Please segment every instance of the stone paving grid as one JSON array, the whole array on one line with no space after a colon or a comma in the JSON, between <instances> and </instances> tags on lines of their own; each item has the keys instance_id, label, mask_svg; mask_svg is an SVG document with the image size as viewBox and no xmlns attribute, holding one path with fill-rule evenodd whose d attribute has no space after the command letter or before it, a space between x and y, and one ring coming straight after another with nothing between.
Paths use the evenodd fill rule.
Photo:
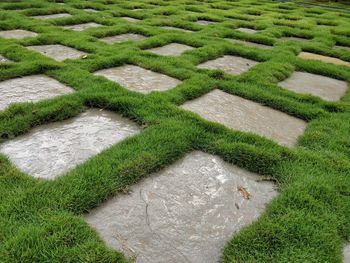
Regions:
<instances>
[{"instance_id":1,"label":"stone paving grid","mask_svg":"<svg viewBox=\"0 0 350 263\"><path fill-rule=\"evenodd\" d=\"M249 68L256 65L259 63L242 56L234 56L244 61L239 65L237 69L227 68L209 64L214 61L220 60L220 57L213 58L198 65L199 68L216 69L221 69L230 74L240 74L251 69ZM154 89L152 89L156 82L152 81L152 77L150 77L151 81L151 84L147 83L140 88L136 88L135 90L146 94L153 90L165 91L176 86L182 82L163 74L164 78L163 82L167 82L167 86ZM63 27L79 31L81 31L91 26L94 27L99 27L99 24L92 22L85 25L68 25ZM33 16L33 18L46 19L62 18L71 16L70 14L64 15L57 14L59 15L37 16ZM349 66L349 62L342 61L338 59L326 57L324 61L328 63L334 63ZM260 33L260 30L253 30L249 28L239 27L235 30L250 34ZM178 30L189 33L195 33L195 31L183 29L176 27L172 27L162 26L163 29ZM113 79L111 76L110 79L117 82L123 86L132 90L133 88L119 79ZM309 59L313 55L303 51L299 56L305 59ZM138 70L147 71L147 70L131 65L128 72L134 72ZM102 69L94 73L97 75L102 75L101 72L104 73L109 70L114 70L117 68L111 68L107 69ZM346 87L343 86L342 93L335 96L337 97L332 100L337 101L344 94ZM137 22L142 20L129 19L128 17L123 17L123 19L127 18L128 22ZM316 54L313 59L322 60L324 57ZM208 25L204 20L198 20L200 25ZM301 40L297 38L289 37L290 40ZM232 55L227 55L222 58L233 57ZM148 73L160 74L149 70ZM230 96L226 95L222 92L221 97ZM240 42L243 44L247 44L252 42L246 41L246 43ZM224 62L219 61L219 64L223 64ZM138 40L136 38L130 40ZM169 43L169 45L173 45L173 43ZM123 66L120 68L127 67L128 66ZM258 47L259 43L255 45ZM279 39L283 41L283 38ZM325 96L323 99L327 99ZM1 81L0 85L3 84ZM116 43L118 43L118 39ZM105 74L108 78L107 74ZM85 10L88 11L92 10Z\"/></svg>"}]
</instances>

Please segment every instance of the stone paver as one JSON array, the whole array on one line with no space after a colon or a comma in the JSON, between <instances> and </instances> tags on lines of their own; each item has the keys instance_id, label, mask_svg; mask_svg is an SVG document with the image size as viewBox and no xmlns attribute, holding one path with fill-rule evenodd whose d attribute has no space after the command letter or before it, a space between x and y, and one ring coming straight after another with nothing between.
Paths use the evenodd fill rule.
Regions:
<instances>
[{"instance_id":1,"label":"stone paver","mask_svg":"<svg viewBox=\"0 0 350 263\"><path fill-rule=\"evenodd\" d=\"M3 56L1 54L0 56L0 63L9 62L9 60Z\"/></svg>"},{"instance_id":2,"label":"stone paver","mask_svg":"<svg viewBox=\"0 0 350 263\"><path fill-rule=\"evenodd\" d=\"M204 20L198 20L194 23L196 24L203 25L207 25L212 24L215 22Z\"/></svg>"},{"instance_id":3,"label":"stone paver","mask_svg":"<svg viewBox=\"0 0 350 263\"><path fill-rule=\"evenodd\" d=\"M237 43L251 47L254 47L264 49L270 49L274 47L262 44L251 42L242 40L226 38L225 39L233 43Z\"/></svg>"},{"instance_id":4,"label":"stone paver","mask_svg":"<svg viewBox=\"0 0 350 263\"><path fill-rule=\"evenodd\" d=\"M117 43L119 43L127 41L133 41L142 40L146 38L145 36L138 34L131 33L127 33L125 34L124 34L112 36L101 38L100 40L110 44Z\"/></svg>"},{"instance_id":5,"label":"stone paver","mask_svg":"<svg viewBox=\"0 0 350 263\"><path fill-rule=\"evenodd\" d=\"M0 38L4 38L9 39L13 38L14 39L20 39L28 37L34 37L38 35L37 33L25 30L17 29L15 30L10 30L0 31Z\"/></svg>"},{"instance_id":6,"label":"stone paver","mask_svg":"<svg viewBox=\"0 0 350 263\"><path fill-rule=\"evenodd\" d=\"M55 45L48 45L28 46L27 48L38 52L45 56L52 58L58 61L62 61L66 59L76 59L86 54L87 53L69 47L58 44L53 44Z\"/></svg>"},{"instance_id":7,"label":"stone paver","mask_svg":"<svg viewBox=\"0 0 350 263\"><path fill-rule=\"evenodd\" d=\"M343 253L343 263L350 263L350 243L346 243L344 246Z\"/></svg>"},{"instance_id":8,"label":"stone paver","mask_svg":"<svg viewBox=\"0 0 350 263\"><path fill-rule=\"evenodd\" d=\"M346 46L335 46L336 49L350 51L350 47Z\"/></svg>"},{"instance_id":9,"label":"stone paver","mask_svg":"<svg viewBox=\"0 0 350 263\"><path fill-rule=\"evenodd\" d=\"M347 89L347 82L319 75L303 72L294 72L290 77L283 81L279 83L280 86L287 89L300 93L306 94L310 94L321 97L322 99L332 101L336 101L340 99L345 93Z\"/></svg>"},{"instance_id":10,"label":"stone paver","mask_svg":"<svg viewBox=\"0 0 350 263\"><path fill-rule=\"evenodd\" d=\"M161 27L162 29L171 30L179 31L189 33L195 32L193 31L181 28L169 26L163 26Z\"/></svg>"},{"instance_id":11,"label":"stone paver","mask_svg":"<svg viewBox=\"0 0 350 263\"><path fill-rule=\"evenodd\" d=\"M305 42L309 41L309 39L297 37L281 37L280 40L283 41L296 41Z\"/></svg>"},{"instance_id":12,"label":"stone paver","mask_svg":"<svg viewBox=\"0 0 350 263\"><path fill-rule=\"evenodd\" d=\"M96 12L95 13L100 11L90 8L86 8L82 10L85 10L83 11L90 12L94 12L92 13Z\"/></svg>"},{"instance_id":13,"label":"stone paver","mask_svg":"<svg viewBox=\"0 0 350 263\"><path fill-rule=\"evenodd\" d=\"M0 82L0 110L5 109L8 105L12 103L27 102L36 102L40 100L46 99L65 94L73 92L74 90L66 86L54 79L43 75L33 75L24 77L11 79Z\"/></svg>"},{"instance_id":14,"label":"stone paver","mask_svg":"<svg viewBox=\"0 0 350 263\"><path fill-rule=\"evenodd\" d=\"M227 73L230 74L240 74L246 71L252 67L258 64L258 62L245 58L237 56L225 55L225 56L199 64L198 67L202 69L217 69L222 70Z\"/></svg>"},{"instance_id":15,"label":"stone paver","mask_svg":"<svg viewBox=\"0 0 350 263\"><path fill-rule=\"evenodd\" d=\"M164 91L174 87L181 83L181 81L163 74L158 73L148 70L142 68L134 65L124 65L124 66L106 69L100 70L95 72L94 74L99 76L103 76L112 81L116 82L122 86L126 87L128 89L146 94L152 91Z\"/></svg>"},{"instance_id":16,"label":"stone paver","mask_svg":"<svg viewBox=\"0 0 350 263\"><path fill-rule=\"evenodd\" d=\"M43 20L54 19L60 18L69 17L72 15L68 13L58 13L60 14L55 14L45 15L31 16L34 18Z\"/></svg>"},{"instance_id":17,"label":"stone paver","mask_svg":"<svg viewBox=\"0 0 350 263\"><path fill-rule=\"evenodd\" d=\"M121 194L109 200L89 214L85 216L86 221L97 231L108 246L122 251L130 257L136 258L136 263L177 263L181 262L202 263L208 263L219 262L224 246L228 240L244 226L248 225L264 211L265 206L276 194L272 182L258 182L259 176L225 162L220 157L197 151L188 154L173 164L137 184L132 186L129 194Z\"/></svg>"},{"instance_id":18,"label":"stone paver","mask_svg":"<svg viewBox=\"0 0 350 263\"><path fill-rule=\"evenodd\" d=\"M71 25L64 26L65 29L68 29L76 31L84 31L86 29L90 28L94 28L102 26L101 24L98 24L94 22L90 22L88 23L87 23Z\"/></svg>"},{"instance_id":19,"label":"stone paver","mask_svg":"<svg viewBox=\"0 0 350 263\"><path fill-rule=\"evenodd\" d=\"M224 92L216 89L208 93L201 97L185 103L181 107L196 113L210 121L218 122L230 128L246 132L252 132L276 141L277 142L283 145L292 146L296 143L298 136L302 134L306 127L306 123L302 120L288 115L284 113L243 98L233 95Z\"/></svg>"},{"instance_id":20,"label":"stone paver","mask_svg":"<svg viewBox=\"0 0 350 263\"><path fill-rule=\"evenodd\" d=\"M325 56L317 54L306 52L301 52L298 56L299 58L307 60L316 60L324 62L338 65L344 65L350 67L350 62L344 61L337 58Z\"/></svg>"},{"instance_id":21,"label":"stone paver","mask_svg":"<svg viewBox=\"0 0 350 263\"><path fill-rule=\"evenodd\" d=\"M240 28L236 28L235 30L246 33L253 34L259 31L250 28L238 27Z\"/></svg>"},{"instance_id":22,"label":"stone paver","mask_svg":"<svg viewBox=\"0 0 350 263\"><path fill-rule=\"evenodd\" d=\"M129 22L133 22L132 23L140 21L140 19L138 19L130 17L122 17L120 18Z\"/></svg>"},{"instance_id":23,"label":"stone paver","mask_svg":"<svg viewBox=\"0 0 350 263\"><path fill-rule=\"evenodd\" d=\"M180 56L183 52L194 49L193 48L193 47L182 44L177 43L173 43L160 47L149 49L146 51L152 52L152 53L164 56Z\"/></svg>"},{"instance_id":24,"label":"stone paver","mask_svg":"<svg viewBox=\"0 0 350 263\"><path fill-rule=\"evenodd\" d=\"M74 118L59 122L43 125L34 129L26 134L0 145L0 152L8 156L13 163L21 170L37 178L53 179L98 153L127 137L136 134L140 129L136 124L125 118L113 112L92 109Z\"/></svg>"}]
</instances>

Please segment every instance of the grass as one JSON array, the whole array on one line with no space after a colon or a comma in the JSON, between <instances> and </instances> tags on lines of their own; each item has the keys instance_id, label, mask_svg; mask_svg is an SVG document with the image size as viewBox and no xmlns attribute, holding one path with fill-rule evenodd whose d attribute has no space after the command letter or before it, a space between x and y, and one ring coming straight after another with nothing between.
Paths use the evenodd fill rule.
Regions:
<instances>
[{"instance_id":1,"label":"grass","mask_svg":"<svg viewBox=\"0 0 350 263\"><path fill-rule=\"evenodd\" d=\"M144 127L142 132L106 150L53 181L37 180L18 171L5 156L0 156L0 262L129 262L122 254L106 247L97 235L82 219L82 215L117 193L126 191L130 185L172 163L186 153L195 149L219 155L227 161L254 172L271 177L278 183L279 195L270 203L262 216L235 236L227 243L222 255L222 262L342 262L342 243L350 239L350 88L340 102L328 102L314 96L298 94L278 87L277 83L297 70L319 74L350 82L350 68L314 61L305 61L295 57L301 50L331 56L350 61L350 52L333 48L334 44L350 46L350 15L342 10L326 10L319 7L302 7L292 3L277 3L265 0L213 1L180 0L166 1L139 0L135 1L101 0L89 1L65 0L64 6L52 1L29 0L25 1L1 1L0 6L0 29L5 30L20 28L37 32L39 37L20 40L0 39L0 53L16 63L0 63L0 80L35 74L46 74L75 89L75 93L36 103L22 103L12 105L0 113L0 142L5 141L27 132L36 126L73 117L91 107L104 108L123 114ZM183 110L177 106L216 88L258 102L309 122L308 128L294 149L288 149L257 135L230 130L221 125L206 121L195 114ZM165 92L155 92L145 95L129 91L115 83L93 75L93 71L125 64L133 64L180 79L182 84ZM230 76L222 72L197 69L196 64L225 55L239 55L262 63L240 76ZM58 62L25 48L29 45L56 43L66 45L89 53L85 59ZM179 57L160 57L143 50L174 42L196 47ZM133 32L148 36L146 40L109 45L97 40L101 37ZM270 50L262 50L228 42L225 37L237 38L275 46ZM61 26L83 22L95 22L105 26L78 32L64 30ZM32 19L32 15L60 13L67 12L73 16L47 21ZM297 36L311 38L309 42L282 42L277 39L283 36ZM253 36L235 30L238 26L262 30ZM174 26L196 31L185 33L162 29L158 26ZM217 23L206 26L192 23L203 18ZM138 18L141 22L133 23L122 20L122 15ZM82 8L96 8L100 13L87 13ZM135 8L144 8L140 11L130 11Z\"/></svg>"}]
</instances>

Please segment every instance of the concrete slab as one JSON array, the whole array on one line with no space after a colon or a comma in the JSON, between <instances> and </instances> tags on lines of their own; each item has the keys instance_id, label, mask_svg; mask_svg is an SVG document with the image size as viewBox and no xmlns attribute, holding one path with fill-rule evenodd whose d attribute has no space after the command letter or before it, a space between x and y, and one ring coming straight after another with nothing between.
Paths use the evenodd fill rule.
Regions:
<instances>
[{"instance_id":1,"label":"concrete slab","mask_svg":"<svg viewBox=\"0 0 350 263\"><path fill-rule=\"evenodd\" d=\"M332 101L338 101L345 93L347 89L347 82L331 78L324 76L313 74L305 72L294 72L290 77L283 81L279 83L280 86L289 90L304 94L311 94L320 97L325 100Z\"/></svg>"},{"instance_id":2,"label":"concrete slab","mask_svg":"<svg viewBox=\"0 0 350 263\"><path fill-rule=\"evenodd\" d=\"M343 262L346 263L350 263L350 243L346 243L344 246L343 253Z\"/></svg>"},{"instance_id":3,"label":"concrete slab","mask_svg":"<svg viewBox=\"0 0 350 263\"><path fill-rule=\"evenodd\" d=\"M86 29L90 28L94 28L102 26L103 25L92 22L88 22L90 23L87 23L71 25L64 26L65 29L69 29L75 31L84 31Z\"/></svg>"},{"instance_id":4,"label":"concrete slab","mask_svg":"<svg viewBox=\"0 0 350 263\"><path fill-rule=\"evenodd\" d=\"M58 44L53 44L55 45L48 45L28 46L27 48L38 52L45 56L49 57L58 61L62 61L66 59L77 59L86 54L87 53L69 47Z\"/></svg>"},{"instance_id":5,"label":"concrete slab","mask_svg":"<svg viewBox=\"0 0 350 263\"><path fill-rule=\"evenodd\" d=\"M250 28L238 27L240 28L236 28L235 30L246 33L251 34L253 34L259 31Z\"/></svg>"},{"instance_id":6,"label":"concrete slab","mask_svg":"<svg viewBox=\"0 0 350 263\"><path fill-rule=\"evenodd\" d=\"M161 27L162 29L171 30L184 32L191 33L195 31L193 31L181 28L169 26L163 26Z\"/></svg>"},{"instance_id":7,"label":"concrete slab","mask_svg":"<svg viewBox=\"0 0 350 263\"><path fill-rule=\"evenodd\" d=\"M252 67L258 64L258 62L245 58L237 56L225 55L225 56L212 60L203 63L198 65L198 68L205 69L217 69L222 70L227 73L230 74L240 74L248 70Z\"/></svg>"},{"instance_id":8,"label":"concrete slab","mask_svg":"<svg viewBox=\"0 0 350 263\"><path fill-rule=\"evenodd\" d=\"M31 16L34 18L43 20L54 19L60 18L69 17L72 15L68 13L60 13L58 14L43 15Z\"/></svg>"},{"instance_id":9,"label":"concrete slab","mask_svg":"<svg viewBox=\"0 0 350 263\"><path fill-rule=\"evenodd\" d=\"M177 43L173 43L160 47L145 50L155 54L165 56L180 56L183 52L194 49L193 48L193 47L182 44Z\"/></svg>"},{"instance_id":10,"label":"concrete slab","mask_svg":"<svg viewBox=\"0 0 350 263\"><path fill-rule=\"evenodd\" d=\"M281 37L280 40L283 41L296 41L305 42L309 41L309 39L297 37Z\"/></svg>"},{"instance_id":11,"label":"concrete slab","mask_svg":"<svg viewBox=\"0 0 350 263\"><path fill-rule=\"evenodd\" d=\"M128 33L124 34L112 36L101 38L100 40L109 44L125 42L126 41L133 41L142 40L146 38L145 36L138 34L131 33Z\"/></svg>"},{"instance_id":12,"label":"concrete slab","mask_svg":"<svg viewBox=\"0 0 350 263\"><path fill-rule=\"evenodd\" d=\"M31 75L33 76L28 76L6 80L0 82L0 110L4 110L6 107L12 103L27 102L34 102L73 92L73 89L63 84L52 78L48 77L44 75Z\"/></svg>"},{"instance_id":13,"label":"concrete slab","mask_svg":"<svg viewBox=\"0 0 350 263\"><path fill-rule=\"evenodd\" d=\"M233 43L236 43L251 47L259 48L264 49L270 49L274 47L272 46L270 46L262 44L246 41L242 40L227 38L224 39L227 40Z\"/></svg>"},{"instance_id":14,"label":"concrete slab","mask_svg":"<svg viewBox=\"0 0 350 263\"><path fill-rule=\"evenodd\" d=\"M128 89L146 94L155 91L164 91L174 87L181 83L181 81L171 77L158 73L148 70L142 68L134 65L124 65L124 66L107 69L100 70L95 72L94 74L99 76L103 76L112 81L116 82L122 86L126 87Z\"/></svg>"},{"instance_id":15,"label":"concrete slab","mask_svg":"<svg viewBox=\"0 0 350 263\"><path fill-rule=\"evenodd\" d=\"M15 30L10 30L0 31L0 38L11 39L22 39L28 37L34 37L38 35L37 33L25 30L17 29Z\"/></svg>"},{"instance_id":16,"label":"concrete slab","mask_svg":"<svg viewBox=\"0 0 350 263\"><path fill-rule=\"evenodd\" d=\"M13 163L21 170L37 178L52 179L66 172L77 165L83 162L107 148L129 136L137 133L141 130L136 124L125 118L113 112L106 111L95 109L91 109L74 118L60 122L47 124L33 129L28 133L0 145L0 152L8 156Z\"/></svg>"},{"instance_id":17,"label":"concrete slab","mask_svg":"<svg viewBox=\"0 0 350 263\"><path fill-rule=\"evenodd\" d=\"M200 25L205 25L203 26L207 25L212 24L215 22L204 20L198 20L194 23Z\"/></svg>"},{"instance_id":18,"label":"concrete slab","mask_svg":"<svg viewBox=\"0 0 350 263\"><path fill-rule=\"evenodd\" d=\"M131 17L120 17L120 18L129 22L133 22L132 23L136 22L141 21L140 19L136 19Z\"/></svg>"},{"instance_id":19,"label":"concrete slab","mask_svg":"<svg viewBox=\"0 0 350 263\"><path fill-rule=\"evenodd\" d=\"M298 56L299 58L307 60L316 60L324 62L338 65L342 65L350 67L350 62L344 61L337 58L325 56L317 54L306 52L301 52Z\"/></svg>"},{"instance_id":20,"label":"concrete slab","mask_svg":"<svg viewBox=\"0 0 350 263\"><path fill-rule=\"evenodd\" d=\"M136 258L136 263L177 263L181 262L202 263L208 263L219 262L223 247L229 239L243 227L251 223L261 215L266 205L276 194L272 182L258 182L259 176L225 162L220 157L197 151L188 154L173 164L139 183L131 187L130 194L121 194L107 201L100 207L85 216L85 220L97 231L108 246L122 251L130 257Z\"/></svg>"},{"instance_id":21,"label":"concrete slab","mask_svg":"<svg viewBox=\"0 0 350 263\"><path fill-rule=\"evenodd\" d=\"M182 108L196 113L207 120L220 123L230 128L242 131L255 133L273 140L283 145L289 146L293 146L296 142L299 135L303 134L307 124L302 120L288 115L284 113L270 108L249 100L233 95L224 92L216 89L199 98L187 102L181 106Z\"/></svg>"}]
</instances>

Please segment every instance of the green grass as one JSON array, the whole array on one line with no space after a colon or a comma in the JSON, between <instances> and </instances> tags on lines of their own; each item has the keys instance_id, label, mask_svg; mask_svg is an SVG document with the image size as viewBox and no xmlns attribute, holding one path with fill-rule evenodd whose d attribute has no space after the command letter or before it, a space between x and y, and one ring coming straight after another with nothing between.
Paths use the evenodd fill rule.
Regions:
<instances>
[{"instance_id":1,"label":"green grass","mask_svg":"<svg viewBox=\"0 0 350 263\"><path fill-rule=\"evenodd\" d=\"M0 143L29 131L32 127L73 117L91 107L104 108L123 114L144 127L142 132L106 150L53 181L37 180L18 171L4 156L0 156L0 262L127 262L123 255L106 247L96 234L82 219L82 215L117 193L126 191L130 185L172 163L188 152L196 149L219 155L227 161L262 175L271 177L278 183L279 193L259 219L236 235L227 243L222 255L222 262L342 262L342 245L350 236L350 88L340 102L328 102L314 96L298 94L278 87L277 83L297 70L324 75L350 82L350 68L300 59L295 56L302 50L336 57L350 62L350 52L333 48L334 44L350 46L350 14L339 10L327 10L316 7L302 7L292 3L277 3L265 0L212 1L180 0L140 0L134 1L102 0L88 1L66 0L64 5L42 0L0 1L0 30L21 28L37 32L39 37L20 40L0 39L0 54L16 62L0 64L0 80L34 74L46 74L76 89L75 93L36 103L13 104L0 114ZM216 88L258 102L309 122L308 128L294 149L288 149L257 135L230 130L221 125L209 122L177 106L186 101L200 96ZM171 90L144 95L127 90L115 83L93 75L93 71L124 64L133 64L180 79L184 83ZM198 69L195 65L226 54L239 55L262 63L240 76L230 76L222 72ZM28 45L59 43L90 53L85 59L57 62L25 48ZM197 47L178 57L161 57L142 50L173 42L181 43ZM139 33L149 37L141 41L109 45L97 40L102 37L128 32ZM270 50L251 48L225 41L225 37L237 38L275 46ZM60 26L82 22L96 22L105 26L78 32L64 30ZM30 15L47 14L67 12L74 16L47 21L34 20ZM283 36L300 36L310 38L309 42L282 42L277 39ZM233 30L241 26L263 30L256 34L250 35ZM161 29L165 25L185 28L197 32L185 33ZM194 24L199 18L217 22L206 27ZM130 16L143 20L136 23L125 22L119 16ZM87 13L81 8L96 8L100 13ZM132 8L144 8L144 11L132 12ZM325 29L316 25L328 25Z\"/></svg>"}]
</instances>

